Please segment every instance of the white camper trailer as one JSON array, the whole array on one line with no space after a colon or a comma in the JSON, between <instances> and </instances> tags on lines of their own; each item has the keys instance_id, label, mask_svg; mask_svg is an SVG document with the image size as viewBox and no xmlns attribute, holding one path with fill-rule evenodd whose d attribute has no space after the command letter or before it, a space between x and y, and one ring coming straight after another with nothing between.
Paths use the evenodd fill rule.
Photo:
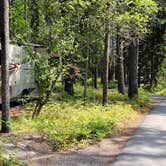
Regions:
<instances>
[{"instance_id":1,"label":"white camper trailer","mask_svg":"<svg viewBox=\"0 0 166 166\"><path fill-rule=\"evenodd\" d=\"M35 82L34 73L34 72L33 68L31 64L27 62L24 63L25 59L25 58L27 55L25 47L28 47L26 46L19 46L10 44L10 48L9 65L9 73L10 73L9 77L10 93L10 97L11 101L29 94L29 95L34 97L37 96L37 90ZM31 45L33 44L27 46L31 48L34 49L35 49L35 45ZM1 53L1 46L0 48L0 55Z\"/></svg>"}]
</instances>

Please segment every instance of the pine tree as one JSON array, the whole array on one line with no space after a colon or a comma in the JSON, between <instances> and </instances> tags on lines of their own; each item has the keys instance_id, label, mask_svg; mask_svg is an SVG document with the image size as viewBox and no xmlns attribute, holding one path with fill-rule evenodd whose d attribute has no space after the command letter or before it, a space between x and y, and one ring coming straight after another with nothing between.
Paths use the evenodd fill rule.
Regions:
<instances>
[{"instance_id":1,"label":"pine tree","mask_svg":"<svg viewBox=\"0 0 166 166\"><path fill-rule=\"evenodd\" d=\"M7 0L0 0L0 11L2 11L1 17L0 22L1 20L1 28L0 26L1 32L1 44L2 48L1 61L1 68L2 72L1 73L2 83L1 87L2 103L2 123L1 132L4 133L9 133L10 131L10 103L9 86L9 61L8 63L9 57L9 4Z\"/></svg>"}]
</instances>

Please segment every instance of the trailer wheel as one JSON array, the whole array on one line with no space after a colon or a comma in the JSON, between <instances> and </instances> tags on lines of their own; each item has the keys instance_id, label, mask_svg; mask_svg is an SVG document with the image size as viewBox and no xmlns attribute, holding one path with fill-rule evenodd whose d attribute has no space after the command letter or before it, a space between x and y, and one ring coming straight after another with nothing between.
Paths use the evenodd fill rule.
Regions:
<instances>
[{"instance_id":1,"label":"trailer wheel","mask_svg":"<svg viewBox=\"0 0 166 166\"><path fill-rule=\"evenodd\" d=\"M26 89L24 89L21 94L21 98L23 98L24 99L28 97L29 93L30 92Z\"/></svg>"},{"instance_id":2,"label":"trailer wheel","mask_svg":"<svg viewBox=\"0 0 166 166\"><path fill-rule=\"evenodd\" d=\"M29 91L26 89L24 89L21 94L21 100L20 100L22 105L26 104L29 100L28 95L29 95Z\"/></svg>"}]
</instances>

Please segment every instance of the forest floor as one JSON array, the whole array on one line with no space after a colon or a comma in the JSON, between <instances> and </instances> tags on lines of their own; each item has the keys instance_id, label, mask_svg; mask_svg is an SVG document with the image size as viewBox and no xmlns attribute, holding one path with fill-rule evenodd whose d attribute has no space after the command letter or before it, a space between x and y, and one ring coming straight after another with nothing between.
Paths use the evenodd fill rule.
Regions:
<instances>
[{"instance_id":1,"label":"forest floor","mask_svg":"<svg viewBox=\"0 0 166 166\"><path fill-rule=\"evenodd\" d=\"M110 164L114 161L116 157L121 151L124 147L126 143L131 137L134 133L137 128L138 128L145 118L145 114L140 114L138 117L127 126L123 126L120 133L113 137L109 136L101 141L99 142L94 142L86 148L79 150L71 150L67 152L63 153L56 153L49 155L45 155L38 157L33 158L27 162L29 166L35 165L38 166L106 166L110 166Z\"/></svg>"},{"instance_id":2,"label":"forest floor","mask_svg":"<svg viewBox=\"0 0 166 166\"><path fill-rule=\"evenodd\" d=\"M9 135L4 135L8 140L4 145L4 149L9 153L14 155L17 159L26 161L29 166L64 166L82 166L80 165L87 166L106 166L113 162L118 154L122 151L127 141L131 138L135 131L140 125L143 121L147 115L142 113L143 114L138 114L137 118L129 123L127 126L121 126L118 133L113 137L111 135L99 142L93 142L86 148L78 150L71 149L66 152L62 153L58 152L53 152L49 146L41 140L40 136L36 135L32 135L28 133L26 133L19 135L13 133ZM16 117L21 115L21 107L17 107L12 109L12 117Z\"/></svg>"},{"instance_id":3,"label":"forest floor","mask_svg":"<svg viewBox=\"0 0 166 166\"><path fill-rule=\"evenodd\" d=\"M126 143L134 134L137 128L141 125L150 109L149 108L149 98L146 93L141 93L137 99L133 100L128 100L126 96L119 95L117 92L109 92L109 96L111 103L106 107L101 106L98 102L101 98L100 90L96 91L89 91L88 103L83 105L79 96L72 98L62 94L55 95L52 99L44 108L41 116L34 121L31 118L31 112L34 105L33 103L28 104L24 107L15 107L11 109L12 121L12 128L14 132L6 135L1 135L0 142L4 150L3 155L4 158L11 158L11 154L16 159L26 162L30 166L81 166L106 166L113 162L118 154L122 151ZM155 100L151 103L158 105L159 100ZM61 139L61 144L56 140Z\"/></svg>"}]
</instances>

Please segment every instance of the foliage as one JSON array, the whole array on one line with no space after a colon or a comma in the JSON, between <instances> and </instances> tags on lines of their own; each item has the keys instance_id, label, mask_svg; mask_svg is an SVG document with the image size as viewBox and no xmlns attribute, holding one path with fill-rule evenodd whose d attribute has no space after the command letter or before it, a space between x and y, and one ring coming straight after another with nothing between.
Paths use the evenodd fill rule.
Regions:
<instances>
[{"instance_id":1,"label":"foliage","mask_svg":"<svg viewBox=\"0 0 166 166\"><path fill-rule=\"evenodd\" d=\"M160 78L160 82L159 83L155 89L153 93L153 94L158 95L160 95L165 96L166 94L166 84L165 80Z\"/></svg>"},{"instance_id":2,"label":"foliage","mask_svg":"<svg viewBox=\"0 0 166 166\"><path fill-rule=\"evenodd\" d=\"M21 131L28 131L42 133L46 139L53 141L55 147L59 148L74 143L93 138L100 139L116 130L118 124L136 117L135 108L141 108L149 103L148 93L144 89L140 88L140 95L131 100L125 95L120 95L115 89L118 85L112 81L108 85L109 89L108 104L106 107L101 106L101 89L102 85L97 82L99 85L99 89L88 88L86 104L82 99L83 87L77 84L75 88L76 95L72 97L62 92L63 88L55 83L67 73L68 66L78 66L82 75L82 81L86 82L84 76L88 77L87 86L92 84L94 71L100 72L96 76L103 76L103 60L105 28L106 22L110 22L111 26L111 46L112 51L110 55L112 62L114 52L116 52L116 38L118 34L124 41L124 54L127 55L127 48L131 41L139 38L143 41L142 47L139 52L143 54L139 59L140 75L144 74L144 76L151 77L158 72L162 77L165 72L165 56L163 52L165 51L164 39L165 30L160 33L160 38L157 33L161 32L160 26L164 27L165 23L164 10L159 8L159 4L154 0L126 0L122 1L112 0L111 2L108 0L44 0L46 1L38 0L29 1L21 0L11 1L10 11L11 13L10 23L11 21L11 40L18 43L19 40L28 42L41 44L46 49L40 53L34 52L31 57L32 62L34 66L36 83L38 87L39 97L35 109L33 113L33 117L37 117L43 108L42 114L36 119L31 120L28 115L18 121L13 122L14 129ZM158 29L151 24L155 23L156 17L160 18L157 22L159 25ZM153 61L159 62L154 71L150 71L154 66ZM109 14L106 12L108 3L112 6ZM124 56L126 61L126 71L128 71L127 65L130 59ZM162 67L159 70L160 63ZM116 54L115 61L117 60Z\"/></svg>"},{"instance_id":3,"label":"foliage","mask_svg":"<svg viewBox=\"0 0 166 166\"><path fill-rule=\"evenodd\" d=\"M141 48L142 52L140 55L140 60L139 65L140 71L139 71L141 76L144 76L144 83L147 88L151 90L155 90L156 86L162 87L161 86L162 82L166 81L165 80L166 62L165 63L166 55L166 51L165 46L166 41L165 32L166 22L165 20L166 12L165 5L166 7L166 2L161 0L157 0L157 3L161 5L160 6L157 14L152 20L150 23L151 27L150 28L150 33L146 35L145 39L141 42L140 50Z\"/></svg>"},{"instance_id":4,"label":"foliage","mask_svg":"<svg viewBox=\"0 0 166 166\"><path fill-rule=\"evenodd\" d=\"M161 96L165 96L166 94L166 88L163 89L159 91L159 90L153 93L156 95Z\"/></svg>"},{"instance_id":5,"label":"foliage","mask_svg":"<svg viewBox=\"0 0 166 166\"><path fill-rule=\"evenodd\" d=\"M118 5L118 12L119 12L117 16L117 23L121 29L121 35L125 35L123 37L129 40L133 37L136 36L139 38L140 38L149 31L149 27L148 24L150 20L151 20L155 13L157 13L158 9L157 3L153 0L149 0L147 4L147 1L145 0L136 0L138 1L124 0L126 1L119 2Z\"/></svg>"},{"instance_id":6,"label":"foliage","mask_svg":"<svg viewBox=\"0 0 166 166\"><path fill-rule=\"evenodd\" d=\"M128 45L132 38L143 38L146 33L149 32L149 22L158 11L158 4L153 0L139 0L133 1L131 0L119 1L114 0L110 2L107 0L93 1L89 0L83 1L70 0L62 1L56 0L44 1L38 0L28 2L20 0L12 1L11 8L11 25L14 35L26 42L32 42L41 44L47 49L47 57L38 56L34 59L36 67L36 79L41 101L37 103L38 115L41 110L41 108L46 102L45 98L49 98L51 91L55 85L52 84L58 73L53 71L58 70L59 75L63 76L63 68L66 72L69 66L73 66L75 65L79 67L83 78L86 72L88 76L95 70L97 70L98 66L103 63L104 41L106 20L108 20L112 26L111 29L112 36L110 37L116 36L117 26L120 28L120 35L125 41L125 45ZM111 6L111 12L108 14L106 13L108 1ZM116 88L115 84L110 83L108 88ZM85 69L88 60L90 65ZM102 66L98 68L102 71Z\"/></svg>"},{"instance_id":7,"label":"foliage","mask_svg":"<svg viewBox=\"0 0 166 166\"><path fill-rule=\"evenodd\" d=\"M100 90L95 90L89 89L88 94L88 98L85 106L83 102L80 97L81 91L81 86L77 85L76 92L76 96L74 97L69 96L65 93L58 93L54 95L51 101L50 101L44 106L42 114L37 118L39 119L32 120L26 115L25 117L12 123L14 130L18 132L36 132L41 134L47 141L51 142L52 146L57 150L61 150L62 149L70 146L73 144L78 144L82 142L87 141L90 139L100 139L104 138L107 134L113 134L118 128L119 124L123 123L123 124L127 123L131 120L136 118L137 114L135 110L136 107L139 108L146 105L148 102L143 99L141 97L135 101L128 100L127 96L122 95L117 92L109 91L109 97L111 102L105 107L104 107L99 103L101 99L101 94ZM27 106L28 110L32 108L31 105Z\"/></svg>"}]
</instances>

